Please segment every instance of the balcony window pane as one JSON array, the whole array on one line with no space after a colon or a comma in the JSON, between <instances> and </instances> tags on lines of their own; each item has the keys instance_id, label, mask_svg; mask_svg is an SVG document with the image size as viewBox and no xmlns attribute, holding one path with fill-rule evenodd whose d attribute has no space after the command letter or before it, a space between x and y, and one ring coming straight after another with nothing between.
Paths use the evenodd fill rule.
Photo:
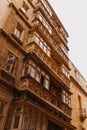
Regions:
<instances>
[{"instance_id":1,"label":"balcony window pane","mask_svg":"<svg viewBox=\"0 0 87 130\"><path fill-rule=\"evenodd\" d=\"M45 45L44 47L44 53L45 51L45 54L47 49Z\"/></svg>"},{"instance_id":2,"label":"balcony window pane","mask_svg":"<svg viewBox=\"0 0 87 130\"><path fill-rule=\"evenodd\" d=\"M28 7L26 3L24 1L23 4L21 8L22 11L26 14L28 10Z\"/></svg>"},{"instance_id":3,"label":"balcony window pane","mask_svg":"<svg viewBox=\"0 0 87 130\"><path fill-rule=\"evenodd\" d=\"M44 87L49 90L49 80L45 79L45 82Z\"/></svg>"},{"instance_id":4,"label":"balcony window pane","mask_svg":"<svg viewBox=\"0 0 87 130\"><path fill-rule=\"evenodd\" d=\"M38 45L39 43L39 38L37 36L35 40Z\"/></svg>"},{"instance_id":5,"label":"balcony window pane","mask_svg":"<svg viewBox=\"0 0 87 130\"><path fill-rule=\"evenodd\" d=\"M50 52L51 51L47 50L47 54L50 58Z\"/></svg>"},{"instance_id":6,"label":"balcony window pane","mask_svg":"<svg viewBox=\"0 0 87 130\"><path fill-rule=\"evenodd\" d=\"M43 50L43 44L41 40L40 42L40 46Z\"/></svg>"},{"instance_id":7,"label":"balcony window pane","mask_svg":"<svg viewBox=\"0 0 87 130\"><path fill-rule=\"evenodd\" d=\"M16 36L20 39L21 39L23 30L23 28L18 22L17 25L14 31L15 36Z\"/></svg>"},{"instance_id":8,"label":"balcony window pane","mask_svg":"<svg viewBox=\"0 0 87 130\"><path fill-rule=\"evenodd\" d=\"M35 70L32 66L30 76L34 78L35 78Z\"/></svg>"},{"instance_id":9,"label":"balcony window pane","mask_svg":"<svg viewBox=\"0 0 87 130\"><path fill-rule=\"evenodd\" d=\"M40 82L40 74L38 73L36 73L36 81Z\"/></svg>"},{"instance_id":10,"label":"balcony window pane","mask_svg":"<svg viewBox=\"0 0 87 130\"><path fill-rule=\"evenodd\" d=\"M39 14L39 20L42 21L42 18Z\"/></svg>"}]
</instances>

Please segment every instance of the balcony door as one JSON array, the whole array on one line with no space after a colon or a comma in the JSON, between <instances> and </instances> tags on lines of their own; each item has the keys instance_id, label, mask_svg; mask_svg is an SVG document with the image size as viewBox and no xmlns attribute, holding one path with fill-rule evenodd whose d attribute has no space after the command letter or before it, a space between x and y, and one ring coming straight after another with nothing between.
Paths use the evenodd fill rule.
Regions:
<instances>
[{"instance_id":1,"label":"balcony door","mask_svg":"<svg viewBox=\"0 0 87 130\"><path fill-rule=\"evenodd\" d=\"M56 124L49 120L48 123L48 129L46 130L64 130L62 127Z\"/></svg>"}]
</instances>

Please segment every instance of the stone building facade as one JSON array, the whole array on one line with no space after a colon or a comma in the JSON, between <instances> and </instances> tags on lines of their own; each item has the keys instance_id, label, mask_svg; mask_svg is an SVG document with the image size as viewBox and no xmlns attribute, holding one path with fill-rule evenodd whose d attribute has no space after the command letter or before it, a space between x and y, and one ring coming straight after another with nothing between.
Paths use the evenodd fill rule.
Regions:
<instances>
[{"instance_id":1,"label":"stone building facade","mask_svg":"<svg viewBox=\"0 0 87 130\"><path fill-rule=\"evenodd\" d=\"M76 126L77 130L87 130L87 82L79 71L71 61L69 62L71 70L70 73L70 77L71 81L70 85L71 91L73 94L71 97L72 114L72 124L74 124Z\"/></svg>"},{"instance_id":2,"label":"stone building facade","mask_svg":"<svg viewBox=\"0 0 87 130\"><path fill-rule=\"evenodd\" d=\"M0 130L75 130L74 121L71 123L72 118L71 113L72 113L71 98L72 93L70 89L70 71L68 53L69 47L68 49L68 44L67 40L68 34L65 29L61 22L48 1L46 0L2 0L0 4L1 4L0 13Z\"/></svg>"}]
</instances>

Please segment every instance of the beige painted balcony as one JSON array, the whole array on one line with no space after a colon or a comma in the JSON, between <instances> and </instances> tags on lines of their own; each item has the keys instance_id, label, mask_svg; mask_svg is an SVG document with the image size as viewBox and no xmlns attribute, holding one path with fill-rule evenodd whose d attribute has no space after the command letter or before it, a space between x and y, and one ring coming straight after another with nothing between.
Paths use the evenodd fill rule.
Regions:
<instances>
[{"instance_id":1,"label":"beige painted balcony","mask_svg":"<svg viewBox=\"0 0 87 130\"><path fill-rule=\"evenodd\" d=\"M26 90L33 94L45 102L52 107L53 107L57 110L63 113L64 114L68 115L66 116L71 116L71 108L67 105L64 103L63 103L62 99L59 98L55 96L48 90L44 87L42 86L31 77L29 75L28 77L21 80L20 89L22 90Z\"/></svg>"},{"instance_id":2,"label":"beige painted balcony","mask_svg":"<svg viewBox=\"0 0 87 130\"><path fill-rule=\"evenodd\" d=\"M65 63L68 67L69 58L68 57L58 45L58 44L57 42L55 46L55 41L53 40L48 32L41 22L39 20L36 20L36 22L35 20L33 24L35 25L33 26L37 26L37 28L40 33L42 33L42 35L44 35L47 40L48 41L52 44L51 45L54 49L56 53L55 54L59 56L57 57L60 57L62 62L66 62ZM56 47L56 45L57 45L57 46Z\"/></svg>"},{"instance_id":3,"label":"beige painted balcony","mask_svg":"<svg viewBox=\"0 0 87 130\"><path fill-rule=\"evenodd\" d=\"M60 82L65 86L67 86L68 89L70 85L70 79L67 77L65 75L61 70L60 68L52 58L47 56L46 52L45 54L44 52L35 41L35 39L32 39L31 44L30 42L27 46L27 50L26 48L28 54L29 53L33 53L43 65L45 65L49 72L54 76L56 80Z\"/></svg>"},{"instance_id":4,"label":"beige painted balcony","mask_svg":"<svg viewBox=\"0 0 87 130\"><path fill-rule=\"evenodd\" d=\"M45 7L43 6L41 2L38 2L36 5L36 11L41 10L39 11L43 12L46 18L47 20L48 18L47 22L48 20L51 24L53 30L56 34L57 35L58 35L61 40L66 44L67 42L67 40L60 31L60 28L58 26L54 26L54 22L56 21L53 21L51 16L50 15L47 11Z\"/></svg>"}]
</instances>

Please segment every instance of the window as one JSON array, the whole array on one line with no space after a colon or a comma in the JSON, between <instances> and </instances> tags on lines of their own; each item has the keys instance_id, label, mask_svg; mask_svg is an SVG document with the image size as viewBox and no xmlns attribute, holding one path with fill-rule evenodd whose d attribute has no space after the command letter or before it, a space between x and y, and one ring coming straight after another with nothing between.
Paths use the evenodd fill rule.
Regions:
<instances>
[{"instance_id":1,"label":"window","mask_svg":"<svg viewBox=\"0 0 87 130\"><path fill-rule=\"evenodd\" d=\"M13 128L16 129L18 128L19 124L20 116L18 115L16 115L14 121Z\"/></svg>"},{"instance_id":2,"label":"window","mask_svg":"<svg viewBox=\"0 0 87 130\"><path fill-rule=\"evenodd\" d=\"M47 55L48 56L50 57L51 53L51 49L50 48L47 44L47 43L43 41L43 40L40 36L36 34L35 42L36 40L36 42L39 46Z\"/></svg>"},{"instance_id":3,"label":"window","mask_svg":"<svg viewBox=\"0 0 87 130\"><path fill-rule=\"evenodd\" d=\"M45 79L45 88L49 90L49 80L47 79Z\"/></svg>"},{"instance_id":4,"label":"window","mask_svg":"<svg viewBox=\"0 0 87 130\"><path fill-rule=\"evenodd\" d=\"M79 108L81 111L82 107L82 101L81 96L78 95L78 99L79 103L78 101L79 105Z\"/></svg>"},{"instance_id":5,"label":"window","mask_svg":"<svg viewBox=\"0 0 87 130\"><path fill-rule=\"evenodd\" d=\"M28 120L29 120L27 116L24 116L23 123L23 130L28 129Z\"/></svg>"},{"instance_id":6,"label":"window","mask_svg":"<svg viewBox=\"0 0 87 130\"><path fill-rule=\"evenodd\" d=\"M63 101L66 105L71 106L71 99L69 94L63 90L62 97Z\"/></svg>"},{"instance_id":7,"label":"window","mask_svg":"<svg viewBox=\"0 0 87 130\"><path fill-rule=\"evenodd\" d=\"M31 59L29 62L28 60L25 64L28 66L24 66L24 68L23 75L28 74L33 78L39 83L47 89L49 89L49 85L50 79L48 75L42 70L41 71L40 67L38 67ZM26 68L27 68L27 69L26 70Z\"/></svg>"},{"instance_id":8,"label":"window","mask_svg":"<svg viewBox=\"0 0 87 130\"><path fill-rule=\"evenodd\" d=\"M16 110L16 112L21 112L21 107L17 107Z\"/></svg>"},{"instance_id":9,"label":"window","mask_svg":"<svg viewBox=\"0 0 87 130\"><path fill-rule=\"evenodd\" d=\"M36 37L36 40L35 40L37 44L39 43L39 39L40 38Z\"/></svg>"},{"instance_id":10,"label":"window","mask_svg":"<svg viewBox=\"0 0 87 130\"><path fill-rule=\"evenodd\" d=\"M62 47L61 47L63 51L66 55L68 55L68 51L66 47L62 44Z\"/></svg>"},{"instance_id":11,"label":"window","mask_svg":"<svg viewBox=\"0 0 87 130\"><path fill-rule=\"evenodd\" d=\"M28 74L29 62L30 61L26 61L25 65L24 66L24 71L23 75L26 76Z\"/></svg>"},{"instance_id":12,"label":"window","mask_svg":"<svg viewBox=\"0 0 87 130\"><path fill-rule=\"evenodd\" d=\"M29 35L28 43L30 43L34 41L35 41L38 46L44 51L44 53L48 54L46 55L50 57L51 53L51 49L50 48L44 40L43 42L43 39L37 34L33 35L35 34L31 35Z\"/></svg>"},{"instance_id":13,"label":"window","mask_svg":"<svg viewBox=\"0 0 87 130\"><path fill-rule=\"evenodd\" d=\"M47 89L49 89L49 85L50 79L48 75L43 71L35 64L33 64L33 61L30 66L31 66L30 75L32 78L33 78L43 86Z\"/></svg>"},{"instance_id":14,"label":"window","mask_svg":"<svg viewBox=\"0 0 87 130\"><path fill-rule=\"evenodd\" d=\"M51 16L52 16L52 12L50 8L46 2L47 1L42 0L41 1L46 9L50 15Z\"/></svg>"},{"instance_id":15,"label":"window","mask_svg":"<svg viewBox=\"0 0 87 130\"><path fill-rule=\"evenodd\" d=\"M62 67L62 71L65 76L69 79L70 76L68 71L66 67L63 65Z\"/></svg>"},{"instance_id":16,"label":"window","mask_svg":"<svg viewBox=\"0 0 87 130\"><path fill-rule=\"evenodd\" d=\"M17 58L11 53L9 51L7 59L5 63L4 68L5 69L11 73L13 74L14 69L15 67Z\"/></svg>"},{"instance_id":17,"label":"window","mask_svg":"<svg viewBox=\"0 0 87 130\"><path fill-rule=\"evenodd\" d=\"M36 81L39 82L40 82L40 73L38 73L40 72L36 73Z\"/></svg>"},{"instance_id":18,"label":"window","mask_svg":"<svg viewBox=\"0 0 87 130\"><path fill-rule=\"evenodd\" d=\"M18 22L17 25L14 31L14 35L21 40L22 39L23 29L23 28Z\"/></svg>"},{"instance_id":19,"label":"window","mask_svg":"<svg viewBox=\"0 0 87 130\"><path fill-rule=\"evenodd\" d=\"M35 74L36 72L35 68L32 67L31 70L30 76L34 78L35 78Z\"/></svg>"},{"instance_id":20,"label":"window","mask_svg":"<svg viewBox=\"0 0 87 130\"><path fill-rule=\"evenodd\" d=\"M52 30L50 26L46 20L42 15L43 14L39 13L38 12L37 17L44 26L48 31L51 35L52 34Z\"/></svg>"},{"instance_id":21,"label":"window","mask_svg":"<svg viewBox=\"0 0 87 130\"><path fill-rule=\"evenodd\" d=\"M23 13L27 15L27 12L29 8L28 7L26 3L24 1L23 4L21 8L21 9L23 12Z\"/></svg>"},{"instance_id":22,"label":"window","mask_svg":"<svg viewBox=\"0 0 87 130\"><path fill-rule=\"evenodd\" d=\"M40 81L41 85L44 85L44 77L45 76L41 75L41 80Z\"/></svg>"},{"instance_id":23,"label":"window","mask_svg":"<svg viewBox=\"0 0 87 130\"><path fill-rule=\"evenodd\" d=\"M0 102L0 116L3 112L4 106L4 104L1 100Z\"/></svg>"}]
</instances>

